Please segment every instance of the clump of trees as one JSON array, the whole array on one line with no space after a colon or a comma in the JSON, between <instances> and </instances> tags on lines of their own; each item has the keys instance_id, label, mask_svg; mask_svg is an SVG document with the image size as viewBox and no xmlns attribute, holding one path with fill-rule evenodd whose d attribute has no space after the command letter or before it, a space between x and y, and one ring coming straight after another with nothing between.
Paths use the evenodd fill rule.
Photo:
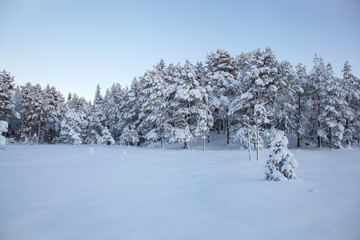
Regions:
<instances>
[{"instance_id":1,"label":"clump of trees","mask_svg":"<svg viewBox=\"0 0 360 240\"><path fill-rule=\"evenodd\" d=\"M162 60L142 76L133 80L130 87L124 87L117 83L107 90L105 96L101 96L100 85L96 88L94 103L89 102L75 93L68 95L67 100L55 87L26 84L20 87L14 85L14 78L6 71L0 72L0 119L9 122L8 136L23 142L34 141L40 143L103 144L141 145L159 141L162 148L165 141L183 144L188 149L192 141L199 138L205 143L210 141L210 131L225 134L227 145L233 139L240 141L244 147L248 149L251 157L251 149L255 149L259 158L258 150L267 144L277 130L282 130L286 136L297 138L297 146L308 145L312 146L338 148L349 146L360 138L360 80L352 74L350 64L346 61L341 78L334 76L331 64L325 64L322 58L315 55L312 69L308 73L301 63L294 68L288 61L279 62L271 49L259 49L233 57L227 51L221 50L209 54L204 64L200 62L196 64L186 61L184 65L167 64Z\"/></svg>"}]
</instances>

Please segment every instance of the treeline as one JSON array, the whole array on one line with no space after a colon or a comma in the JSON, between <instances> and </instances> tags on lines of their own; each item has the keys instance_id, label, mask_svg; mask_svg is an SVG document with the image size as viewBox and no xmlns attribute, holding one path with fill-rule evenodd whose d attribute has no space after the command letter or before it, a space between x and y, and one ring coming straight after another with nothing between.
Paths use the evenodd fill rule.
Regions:
<instances>
[{"instance_id":1,"label":"treeline","mask_svg":"<svg viewBox=\"0 0 360 240\"><path fill-rule=\"evenodd\" d=\"M263 50L259 49L233 57L228 52L221 50L208 54L205 64L199 62L194 65L187 60L184 65L167 64L162 60L142 76L133 80L130 87L123 87L119 84L114 84L102 97L99 84L92 104L76 94L69 94L66 100L54 87L28 84L15 88L14 78L4 70L0 75L0 120L5 120L11 125L7 137L23 142L49 143L142 145L159 141L163 147L165 141L184 144L185 149L197 138L210 141L210 131L226 133L227 144L232 140L241 142L244 147L258 149L263 147L265 137L270 139L277 130L283 130L287 135L296 138L298 147L305 144L319 147L323 145L333 148L349 146L360 138L360 80L352 74L350 65L345 62L341 78L335 77L330 63L326 65L322 58L315 56L312 69L308 73L301 63L294 68L288 61L279 62L270 48Z\"/></svg>"}]
</instances>

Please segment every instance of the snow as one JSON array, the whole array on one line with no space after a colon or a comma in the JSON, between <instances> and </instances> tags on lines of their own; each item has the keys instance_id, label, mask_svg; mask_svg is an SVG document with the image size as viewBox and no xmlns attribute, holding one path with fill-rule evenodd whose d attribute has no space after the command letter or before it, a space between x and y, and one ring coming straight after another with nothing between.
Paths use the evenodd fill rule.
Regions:
<instances>
[{"instance_id":1,"label":"snow","mask_svg":"<svg viewBox=\"0 0 360 240\"><path fill-rule=\"evenodd\" d=\"M196 151L140 148L98 145L80 145L75 148L70 145L8 145L8 151L0 151L0 239L88 239L208 239L327 239L359 239L360 201L360 168L359 149L333 150L292 150L299 164L297 169L298 181L274 182L264 180L265 161L248 162L248 151L226 150ZM261 150L262 159L266 160L270 150Z\"/></svg>"},{"instance_id":2,"label":"snow","mask_svg":"<svg viewBox=\"0 0 360 240\"><path fill-rule=\"evenodd\" d=\"M0 134L4 132L5 134L8 130L8 123L5 121L0 121Z\"/></svg>"},{"instance_id":3,"label":"snow","mask_svg":"<svg viewBox=\"0 0 360 240\"><path fill-rule=\"evenodd\" d=\"M5 121L0 121L0 146L3 145L7 144L6 143L6 139L3 135L2 137L2 133L6 133L8 130L8 123Z\"/></svg>"}]
</instances>

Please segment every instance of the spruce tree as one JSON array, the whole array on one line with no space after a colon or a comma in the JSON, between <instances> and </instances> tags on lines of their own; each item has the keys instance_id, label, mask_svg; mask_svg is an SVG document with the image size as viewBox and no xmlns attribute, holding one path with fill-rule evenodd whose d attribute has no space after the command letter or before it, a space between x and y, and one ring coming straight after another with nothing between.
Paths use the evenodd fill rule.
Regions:
<instances>
[{"instance_id":1,"label":"spruce tree","mask_svg":"<svg viewBox=\"0 0 360 240\"><path fill-rule=\"evenodd\" d=\"M283 131L278 130L272 141L270 150L271 152L266 164L266 170L265 174L267 180L271 180L276 181L285 180L296 179L297 177L295 173L295 169L297 168L298 164L293 155L287 148L288 140Z\"/></svg>"}]
</instances>

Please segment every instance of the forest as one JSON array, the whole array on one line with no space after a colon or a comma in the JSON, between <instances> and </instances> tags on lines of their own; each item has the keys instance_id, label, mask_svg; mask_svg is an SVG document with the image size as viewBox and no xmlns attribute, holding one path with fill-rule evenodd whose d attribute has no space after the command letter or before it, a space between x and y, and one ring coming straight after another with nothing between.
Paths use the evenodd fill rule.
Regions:
<instances>
[{"instance_id":1,"label":"forest","mask_svg":"<svg viewBox=\"0 0 360 240\"><path fill-rule=\"evenodd\" d=\"M183 144L184 148L189 148L192 141L201 139L204 145L211 141L210 132L226 135L225 141L228 145L231 141L240 141L243 147L249 149L260 149L266 146L277 130L281 130L296 140L296 147L324 147L337 149L350 146L360 138L360 79L352 74L351 67L347 61L344 65L341 78L335 76L330 63L326 64L322 58L315 55L310 72L300 63L294 67L287 61L278 61L270 47L264 50L258 49L233 57L227 51L221 50L208 54L205 63L199 62L192 64L189 60L182 64L168 64L162 59L142 76L133 79L130 87L114 83L102 97L100 85L97 86L93 103L74 93L65 97L53 86L42 87L38 84L27 83L23 86L17 86L11 73L4 70L0 74L0 119L9 123L9 131L5 134L9 143L19 142L32 144L36 143L57 144L94 144L143 146L158 141L162 149L165 142Z\"/></svg>"}]
</instances>

